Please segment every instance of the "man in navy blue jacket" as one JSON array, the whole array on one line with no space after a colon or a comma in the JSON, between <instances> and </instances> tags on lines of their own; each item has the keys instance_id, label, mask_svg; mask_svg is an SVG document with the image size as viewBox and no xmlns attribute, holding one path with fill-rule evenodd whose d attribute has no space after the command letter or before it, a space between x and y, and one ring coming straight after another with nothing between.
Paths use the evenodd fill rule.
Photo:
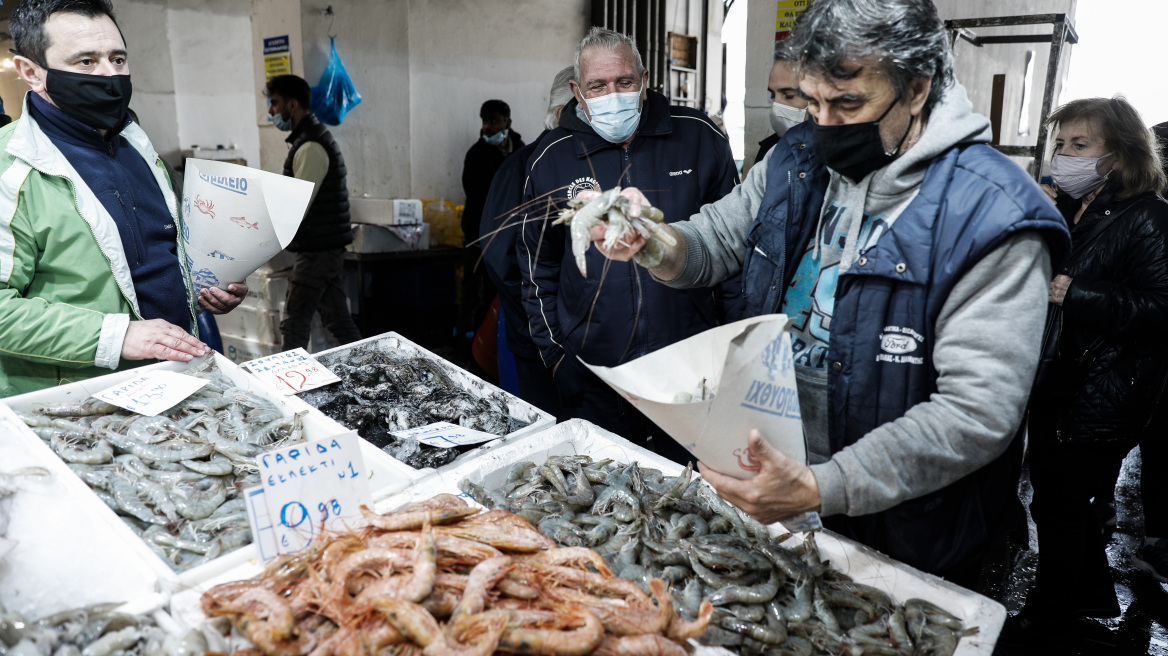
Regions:
<instances>
[{"instance_id":1,"label":"man in navy blue jacket","mask_svg":"<svg viewBox=\"0 0 1168 656\"><path fill-rule=\"evenodd\" d=\"M558 125L560 114L572 95L569 84L574 75L573 67L567 66L556 75L549 93L550 99L545 121L545 131L533 142L518 150L505 160L492 181L482 214L480 228L483 268L497 291L506 329L506 343L515 361L520 398L559 418L564 416L550 371L543 366L538 347L532 341L522 297L521 275L515 247L521 225L515 213L520 211L528 164L540 140Z\"/></svg>"},{"instance_id":2,"label":"man in navy blue jacket","mask_svg":"<svg viewBox=\"0 0 1168 656\"><path fill-rule=\"evenodd\" d=\"M552 370L562 401L571 416L584 418L643 445L656 427L580 364L577 357L593 365L615 366L713 327L717 322L714 291L708 287L676 291L658 283L632 263L606 263L596 251L588 252L588 278L581 275L571 252L568 229L550 224L562 203L584 190L605 190L617 186L639 186L669 221L686 218L703 205L725 196L737 184L737 173L727 138L699 111L669 105L665 97L647 89L647 76L634 42L625 35L594 27L577 47L573 99L563 110L558 128L545 135L531 157L523 200L547 199L527 212L517 250L530 329L545 366ZM683 461L688 454L659 432L653 446L666 455Z\"/></svg>"}]
</instances>

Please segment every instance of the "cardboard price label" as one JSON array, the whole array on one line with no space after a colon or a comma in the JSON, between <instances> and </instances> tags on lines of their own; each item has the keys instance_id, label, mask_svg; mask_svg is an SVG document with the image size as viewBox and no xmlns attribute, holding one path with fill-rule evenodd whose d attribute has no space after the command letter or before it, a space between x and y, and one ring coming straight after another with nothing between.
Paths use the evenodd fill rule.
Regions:
<instances>
[{"instance_id":1,"label":"cardboard price label","mask_svg":"<svg viewBox=\"0 0 1168 656\"><path fill-rule=\"evenodd\" d=\"M247 369L263 381L286 395L292 395L338 382L341 379L301 348L295 349L245 362L241 366Z\"/></svg>"},{"instance_id":2,"label":"cardboard price label","mask_svg":"<svg viewBox=\"0 0 1168 656\"><path fill-rule=\"evenodd\" d=\"M260 472L264 501L270 520L277 549L282 554L294 553L311 543L324 531L342 531L361 523L360 505L371 505L372 500L368 485L368 472L362 458L357 433L349 432L268 452L255 457Z\"/></svg>"},{"instance_id":3,"label":"cardboard price label","mask_svg":"<svg viewBox=\"0 0 1168 656\"><path fill-rule=\"evenodd\" d=\"M156 370L141 375L92 395L94 397L106 402L142 415L154 416L173 407L207 384L208 380L185 375L176 372Z\"/></svg>"},{"instance_id":4,"label":"cardboard price label","mask_svg":"<svg viewBox=\"0 0 1168 656\"><path fill-rule=\"evenodd\" d=\"M402 431L390 432L395 436L401 438L413 438L425 445L442 448L449 448L477 444L500 438L500 436L455 425L448 422L437 422L427 425Z\"/></svg>"}]
</instances>

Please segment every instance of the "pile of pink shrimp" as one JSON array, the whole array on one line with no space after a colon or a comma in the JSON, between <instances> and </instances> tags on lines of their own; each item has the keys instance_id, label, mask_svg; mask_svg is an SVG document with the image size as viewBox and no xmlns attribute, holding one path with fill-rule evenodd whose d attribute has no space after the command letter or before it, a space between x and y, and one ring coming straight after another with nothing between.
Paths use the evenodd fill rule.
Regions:
<instances>
[{"instance_id":1,"label":"pile of pink shrimp","mask_svg":"<svg viewBox=\"0 0 1168 656\"><path fill-rule=\"evenodd\" d=\"M649 595L631 582L614 577L600 555L586 548L559 548L522 517L500 510L482 511L451 495L441 495L384 516L363 508L368 527L316 541L300 553L276 558L254 579L221 584L204 593L201 606L208 617L225 616L265 655L393 654L397 656L488 656L496 652L525 655L596 656L685 656L684 641L704 633L714 609L704 601L698 619L686 622L674 612L669 586L659 578L648 581Z\"/></svg>"}]
</instances>

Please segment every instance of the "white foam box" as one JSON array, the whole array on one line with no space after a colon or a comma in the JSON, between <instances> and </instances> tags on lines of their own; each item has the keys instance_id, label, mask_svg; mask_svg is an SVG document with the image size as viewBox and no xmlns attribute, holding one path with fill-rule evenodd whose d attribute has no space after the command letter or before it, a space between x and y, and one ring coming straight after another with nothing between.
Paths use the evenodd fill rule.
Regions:
<instances>
[{"instance_id":1,"label":"white foam box","mask_svg":"<svg viewBox=\"0 0 1168 656\"><path fill-rule=\"evenodd\" d=\"M501 487L514 464L526 460L540 464L553 455L583 454L598 460L608 458L625 463L633 462L659 470L667 476L675 476L683 471L683 467L584 420L572 419L491 450L477 453L474 458L420 479L405 491L381 500L376 505L377 512L388 512L441 493L462 495L457 484L464 478L489 488ZM934 603L961 618L967 627L979 627L976 635L961 638L954 656L988 655L992 653L1006 616L1005 607L998 602L896 561L866 546L829 531L820 531L816 536L816 543L823 559L858 582L874 586L886 592L899 604L910 598L921 598ZM700 647L699 652L727 654L722 648ZM788 532L779 523L770 527L773 536Z\"/></svg>"},{"instance_id":2,"label":"white foam box","mask_svg":"<svg viewBox=\"0 0 1168 656\"><path fill-rule=\"evenodd\" d=\"M381 225L398 225L419 224L423 222L423 205L421 200L415 199L384 199L354 198L350 197L350 205L351 221L358 223Z\"/></svg>"},{"instance_id":3,"label":"white foam box","mask_svg":"<svg viewBox=\"0 0 1168 656\"><path fill-rule=\"evenodd\" d=\"M282 334L280 330L280 323L282 319L282 310L259 307L245 303L238 306L228 313L215 316L215 321L221 335L229 335L247 341L261 342L266 344L279 345L282 341Z\"/></svg>"},{"instance_id":4,"label":"white foam box","mask_svg":"<svg viewBox=\"0 0 1168 656\"><path fill-rule=\"evenodd\" d=\"M18 612L29 620L86 605L111 602L129 602L138 612L167 601L158 591L160 579L175 580L176 575L139 540L129 543L124 538L125 526L53 452L41 442L7 406L0 403L0 470L10 473L29 467L40 467L49 473L47 477L24 476L7 479L17 490L2 504L9 520L6 535L12 548L0 558L0 599L7 611Z\"/></svg>"},{"instance_id":5,"label":"white foam box","mask_svg":"<svg viewBox=\"0 0 1168 656\"><path fill-rule=\"evenodd\" d=\"M222 355L232 362L238 364L284 351L280 345L230 334L221 333L220 335L223 346Z\"/></svg>"},{"instance_id":6,"label":"white foam box","mask_svg":"<svg viewBox=\"0 0 1168 656\"><path fill-rule=\"evenodd\" d=\"M462 454L443 468L449 468L474 458L478 455L545 429L555 424L555 417L470 373L394 332L384 334L316 353L314 357L327 367L334 362L351 362L363 352L376 351L413 358L423 359L433 363L460 388L480 397L492 394L505 396L507 410L511 417L528 423L528 425L470 451ZM416 470L423 476L434 469Z\"/></svg>"},{"instance_id":7,"label":"white foam box","mask_svg":"<svg viewBox=\"0 0 1168 656\"><path fill-rule=\"evenodd\" d=\"M257 271L247 277L246 282L248 289L243 305L250 306L257 309L282 310L285 304L290 275L290 271L282 271L269 273Z\"/></svg>"},{"instance_id":8,"label":"white foam box","mask_svg":"<svg viewBox=\"0 0 1168 656\"><path fill-rule=\"evenodd\" d=\"M346 247L348 251L356 253L374 253L425 250L429 248L430 225L426 223L415 225L393 226L354 223L355 233L354 241Z\"/></svg>"},{"instance_id":9,"label":"white foam box","mask_svg":"<svg viewBox=\"0 0 1168 656\"><path fill-rule=\"evenodd\" d=\"M247 562L259 559L258 546L250 544L223 555L212 561L181 573L176 573L150 550L133 531L86 486L49 447L29 429L21 425L19 430L5 435L4 439L17 439L28 450L39 454L57 477L72 487L81 503L85 503L92 514L103 515L112 532L108 534L110 554L128 549L147 562L161 589L169 590L185 588ZM287 396L265 385L220 354L215 353L214 358L221 373L241 388L269 400L287 414L307 412L304 418L304 437L311 441L350 431L294 396ZM36 403L79 403L93 394L138 375L147 370L160 369L181 372L196 365L198 360L191 363L164 362L4 399L3 403L13 410L28 413ZM419 475L416 471L393 459L364 440L359 440L362 455L369 473L369 486L376 499L406 488ZM101 575L116 578L123 574L103 563L103 555L95 557L85 543L86 565L106 572ZM108 601L130 601L127 599L108 599Z\"/></svg>"}]
</instances>

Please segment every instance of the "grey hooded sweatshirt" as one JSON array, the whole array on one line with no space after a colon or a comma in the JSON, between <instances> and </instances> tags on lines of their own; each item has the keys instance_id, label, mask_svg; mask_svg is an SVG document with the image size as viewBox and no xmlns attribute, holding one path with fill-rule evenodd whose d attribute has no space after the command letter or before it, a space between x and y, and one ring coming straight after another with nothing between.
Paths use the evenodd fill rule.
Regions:
<instances>
[{"instance_id":1,"label":"grey hooded sweatshirt","mask_svg":"<svg viewBox=\"0 0 1168 656\"><path fill-rule=\"evenodd\" d=\"M1021 423L1037 363L1045 316L1033 309L1045 306L1052 267L1046 243L1035 233L1023 232L1009 238L967 271L950 293L938 317L933 357L938 389L927 402L916 405L903 416L876 429L839 453L828 454L826 373L801 371L799 389L813 471L819 487L823 514L863 515L877 512L947 486L993 461L1006 449ZM914 198L932 160L959 143L989 142L991 126L985 117L974 114L964 88L955 83L944 92L918 142L890 164L855 183L832 172L816 235L826 229L824 217L828 212L840 214L834 233L843 237L843 246L829 261L826 253L815 253L825 265L847 270L865 249L876 243ZM766 168L778 146L748 174L745 182L722 200L704 207L688 221L672 224L686 239L686 263L680 276L664 283L675 287L708 286L740 271L745 253L742 245L765 194ZM866 217L883 217L884 229L863 226Z\"/></svg>"}]
</instances>

